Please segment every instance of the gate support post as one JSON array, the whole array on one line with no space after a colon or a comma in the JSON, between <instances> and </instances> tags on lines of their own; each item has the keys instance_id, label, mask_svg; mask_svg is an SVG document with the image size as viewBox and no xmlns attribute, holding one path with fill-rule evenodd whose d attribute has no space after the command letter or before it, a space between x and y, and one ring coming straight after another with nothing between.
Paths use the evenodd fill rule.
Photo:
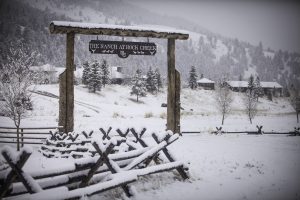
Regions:
<instances>
[{"instance_id":1,"label":"gate support post","mask_svg":"<svg viewBox=\"0 0 300 200\"><path fill-rule=\"evenodd\" d=\"M175 68L175 39L169 38L168 41L168 50L167 54L168 70L168 86L167 107L167 130L170 130L174 132L172 133L180 133L180 77L179 73Z\"/></svg>"},{"instance_id":2,"label":"gate support post","mask_svg":"<svg viewBox=\"0 0 300 200\"><path fill-rule=\"evenodd\" d=\"M180 119L180 112L181 106L180 99L181 85L180 78L180 74L175 68L175 133L177 133L181 134Z\"/></svg>"},{"instance_id":3,"label":"gate support post","mask_svg":"<svg viewBox=\"0 0 300 200\"><path fill-rule=\"evenodd\" d=\"M60 76L60 80L59 93L60 97L59 102L59 126L63 126L63 130L65 133L72 132L74 127L74 42L75 34L71 32L67 33L66 42L66 70Z\"/></svg>"}]
</instances>

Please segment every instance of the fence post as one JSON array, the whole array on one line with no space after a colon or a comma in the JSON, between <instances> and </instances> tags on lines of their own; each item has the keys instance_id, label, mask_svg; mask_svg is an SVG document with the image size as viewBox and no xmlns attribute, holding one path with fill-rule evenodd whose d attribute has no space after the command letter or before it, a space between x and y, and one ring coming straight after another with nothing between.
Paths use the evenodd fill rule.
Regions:
<instances>
[{"instance_id":1,"label":"fence post","mask_svg":"<svg viewBox=\"0 0 300 200\"><path fill-rule=\"evenodd\" d=\"M23 128L21 128L21 145L23 148L24 144L23 141L24 143L23 132Z\"/></svg>"}]
</instances>

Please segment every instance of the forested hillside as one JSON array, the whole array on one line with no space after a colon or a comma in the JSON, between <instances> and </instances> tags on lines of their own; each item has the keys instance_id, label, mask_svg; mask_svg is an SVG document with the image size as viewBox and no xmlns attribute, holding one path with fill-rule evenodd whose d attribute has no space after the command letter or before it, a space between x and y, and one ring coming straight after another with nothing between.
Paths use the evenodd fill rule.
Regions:
<instances>
[{"instance_id":1,"label":"forested hillside","mask_svg":"<svg viewBox=\"0 0 300 200\"><path fill-rule=\"evenodd\" d=\"M65 35L50 35L48 26L52 20L84 21L89 22L134 25L151 24L169 26L190 31L190 39L187 41L180 41L176 42L176 66L182 73L182 80L186 81L191 66L195 66L198 74L204 74L204 76L215 80L225 73L233 80L244 79L248 78L251 74L258 75L262 81L277 81L285 87L288 87L293 84L300 89L300 54L298 53L283 51L274 51L267 47L263 46L263 41L259 44L251 44L232 38L226 38L205 29L185 20L169 17L162 17L143 9L122 0L88 1L73 1L69 0L61 1L56 0L52 1L32 0L0 0L0 39L1 63L6 63L6 56L9 56L8 48L17 48L18 44L22 42L29 46L30 51L36 51L39 55L36 61L37 65L49 63L59 67L64 67L65 63ZM76 36L75 63L79 68L85 60L100 59L105 58L110 65L117 65L124 66L127 73L131 75L137 68L141 68L144 72L150 67L159 67L162 73L166 74L166 40L149 39L158 44L158 51L156 56L130 56L126 59L122 59L114 55L91 55L88 49L88 43L90 39L96 39L96 36ZM99 36L99 39L110 40L123 40L119 37L115 37ZM124 40L147 41L147 38L126 38Z\"/></svg>"}]
</instances>

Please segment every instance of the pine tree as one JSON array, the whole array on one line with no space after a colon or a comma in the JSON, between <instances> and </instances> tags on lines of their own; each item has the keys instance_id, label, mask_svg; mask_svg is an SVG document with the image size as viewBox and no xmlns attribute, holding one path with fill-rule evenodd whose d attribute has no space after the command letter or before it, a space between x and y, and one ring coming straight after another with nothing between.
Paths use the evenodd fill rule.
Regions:
<instances>
[{"instance_id":1,"label":"pine tree","mask_svg":"<svg viewBox=\"0 0 300 200\"><path fill-rule=\"evenodd\" d=\"M190 71L189 74L190 74L189 79L189 87L192 89L196 89L197 87L197 76L198 78L195 67L193 66L192 66Z\"/></svg>"},{"instance_id":2,"label":"pine tree","mask_svg":"<svg viewBox=\"0 0 300 200\"><path fill-rule=\"evenodd\" d=\"M110 76L109 67L106 60L104 59L102 62L100 69L101 67L101 78L103 87L105 87L105 85L110 84L110 81L109 74Z\"/></svg>"},{"instance_id":3,"label":"pine tree","mask_svg":"<svg viewBox=\"0 0 300 200\"><path fill-rule=\"evenodd\" d=\"M239 77L239 81L242 81L242 75L240 73Z\"/></svg>"},{"instance_id":4,"label":"pine tree","mask_svg":"<svg viewBox=\"0 0 300 200\"><path fill-rule=\"evenodd\" d=\"M132 79L132 86L131 93L129 94L134 95L136 95L137 99L137 103L139 99L139 96L146 96L146 85L144 79L143 81L142 73L140 69L138 69L135 74L133 78Z\"/></svg>"},{"instance_id":5,"label":"pine tree","mask_svg":"<svg viewBox=\"0 0 300 200\"><path fill-rule=\"evenodd\" d=\"M251 93L254 92L255 88L255 84L253 75L252 74L249 78L248 83L248 89Z\"/></svg>"},{"instance_id":6,"label":"pine tree","mask_svg":"<svg viewBox=\"0 0 300 200\"><path fill-rule=\"evenodd\" d=\"M151 93L154 93L154 91L157 91L156 85L157 87L157 83L156 79L155 74L153 71L151 67L150 67L147 73L146 84L147 91Z\"/></svg>"},{"instance_id":7,"label":"pine tree","mask_svg":"<svg viewBox=\"0 0 300 200\"><path fill-rule=\"evenodd\" d=\"M255 84L254 82L255 86L255 93L257 94L255 94L257 98L257 102L258 100L258 98L263 95L263 90L260 83L260 78L257 76L255 80Z\"/></svg>"},{"instance_id":8,"label":"pine tree","mask_svg":"<svg viewBox=\"0 0 300 200\"><path fill-rule=\"evenodd\" d=\"M101 78L102 80L102 84L104 88L106 86L104 85L110 84L110 79L109 74L110 76L109 67L106 60L104 59L101 65L101 70L102 74L101 72L102 76Z\"/></svg>"},{"instance_id":9,"label":"pine tree","mask_svg":"<svg viewBox=\"0 0 300 200\"><path fill-rule=\"evenodd\" d=\"M83 63L83 69L82 80L82 84L87 85L88 85L88 79L90 68L90 64L86 61L87 62Z\"/></svg>"},{"instance_id":10,"label":"pine tree","mask_svg":"<svg viewBox=\"0 0 300 200\"><path fill-rule=\"evenodd\" d=\"M160 73L158 68L156 68L154 73L155 75L157 87L155 88L157 88L157 92L159 92L159 89L162 88L162 82Z\"/></svg>"},{"instance_id":11,"label":"pine tree","mask_svg":"<svg viewBox=\"0 0 300 200\"><path fill-rule=\"evenodd\" d=\"M90 68L88 82L89 91L95 93L97 89L99 91L100 91L102 86L102 79L101 81L102 76L100 68L100 63L98 61L94 61L90 66Z\"/></svg>"}]
</instances>

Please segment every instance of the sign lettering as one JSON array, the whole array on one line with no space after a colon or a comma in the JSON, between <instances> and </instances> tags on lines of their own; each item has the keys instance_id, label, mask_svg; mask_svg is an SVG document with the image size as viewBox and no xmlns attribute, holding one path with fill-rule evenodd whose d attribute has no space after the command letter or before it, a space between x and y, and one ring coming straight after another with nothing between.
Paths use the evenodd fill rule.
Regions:
<instances>
[{"instance_id":1,"label":"sign lettering","mask_svg":"<svg viewBox=\"0 0 300 200\"><path fill-rule=\"evenodd\" d=\"M89 43L89 50L91 53L106 54L116 54L121 58L126 58L130 55L155 55L157 50L156 44L154 43L136 42L116 41L111 41L95 40L91 40Z\"/></svg>"}]
</instances>

